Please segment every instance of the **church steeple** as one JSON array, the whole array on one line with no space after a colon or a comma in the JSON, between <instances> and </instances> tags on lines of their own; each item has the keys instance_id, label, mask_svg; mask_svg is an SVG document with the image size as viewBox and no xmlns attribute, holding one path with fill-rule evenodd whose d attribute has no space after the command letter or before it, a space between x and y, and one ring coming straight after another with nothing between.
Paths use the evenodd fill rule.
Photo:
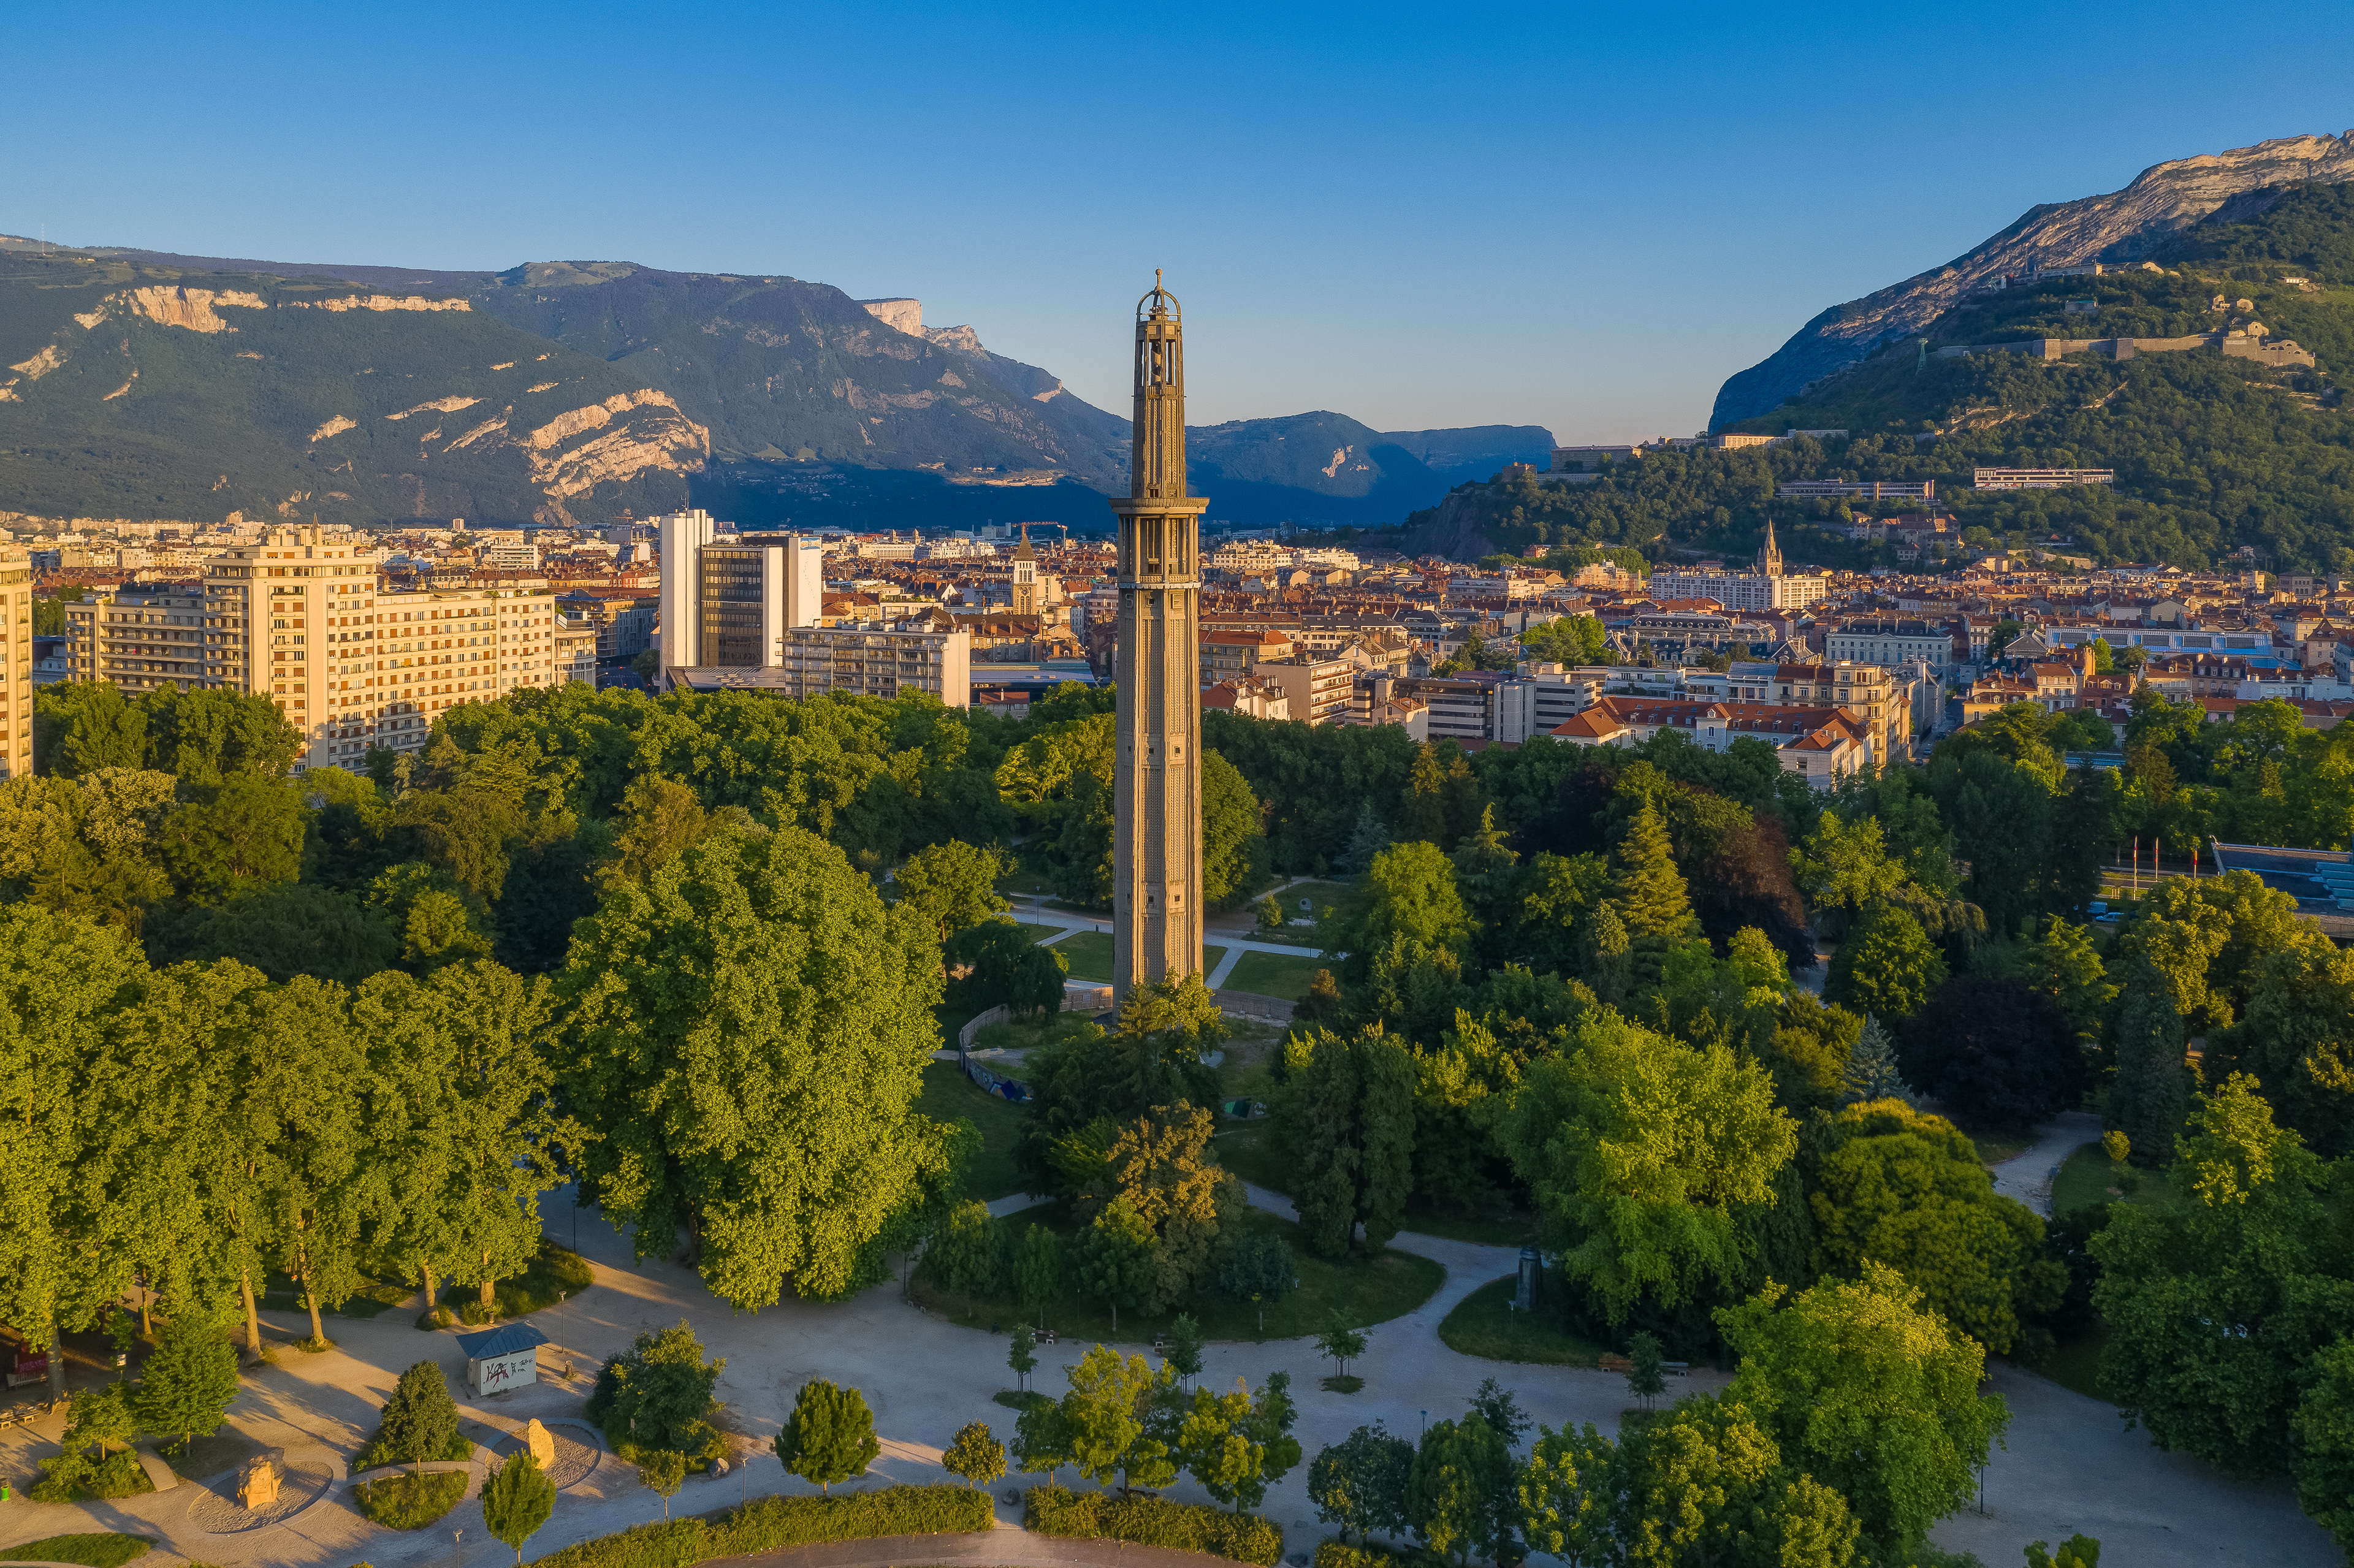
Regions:
<instances>
[{"instance_id":1,"label":"church steeple","mask_svg":"<svg viewBox=\"0 0 2354 1568\"><path fill-rule=\"evenodd\" d=\"M1783 572L1783 560L1776 542L1772 520L1768 519L1763 546L1755 561L1758 574L1768 577L1780 577Z\"/></svg>"}]
</instances>

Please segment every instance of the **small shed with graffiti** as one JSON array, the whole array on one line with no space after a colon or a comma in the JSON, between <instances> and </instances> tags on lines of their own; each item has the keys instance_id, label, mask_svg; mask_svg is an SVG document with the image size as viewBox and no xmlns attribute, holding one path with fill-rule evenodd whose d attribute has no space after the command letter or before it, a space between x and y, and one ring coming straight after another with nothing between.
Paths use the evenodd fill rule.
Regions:
<instances>
[{"instance_id":1,"label":"small shed with graffiti","mask_svg":"<svg viewBox=\"0 0 2354 1568\"><path fill-rule=\"evenodd\" d=\"M459 1336L457 1341L467 1359L467 1384L477 1398L521 1387L536 1383L536 1348L549 1341L542 1332L527 1324L519 1322L480 1332Z\"/></svg>"}]
</instances>

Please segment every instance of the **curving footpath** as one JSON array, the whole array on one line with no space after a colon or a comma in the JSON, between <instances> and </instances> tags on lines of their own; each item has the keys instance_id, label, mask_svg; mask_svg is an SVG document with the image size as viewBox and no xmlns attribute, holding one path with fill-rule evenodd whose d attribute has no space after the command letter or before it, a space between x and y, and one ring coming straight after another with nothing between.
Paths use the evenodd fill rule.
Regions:
<instances>
[{"instance_id":1,"label":"curving footpath","mask_svg":"<svg viewBox=\"0 0 2354 1568\"><path fill-rule=\"evenodd\" d=\"M816 1494L784 1472L768 1448L802 1382L822 1376L864 1391L884 1451L871 1469L874 1485L938 1482L940 1448L961 1425L980 1418L1004 1431L1013 1419L991 1396L1012 1384L1004 1337L955 1327L907 1303L896 1277L843 1301L782 1303L742 1313L714 1298L692 1271L662 1261L635 1262L628 1240L589 1210L575 1213L560 1190L546 1204L548 1234L591 1261L597 1285L535 1322L576 1366L592 1366L643 1332L686 1321L726 1365L717 1387L747 1444L731 1475L689 1480L673 1514L724 1510L750 1496ZM2345 1558L2299 1511L2287 1486L2238 1487L2195 1462L2157 1451L2110 1406L1999 1362L1991 1381L2014 1412L2009 1436L1986 1473L1987 1513L1968 1510L1939 1524L1935 1542L1998 1564L2018 1562L2023 1543L2087 1531L2135 1568L2336 1568ZM1358 1395L1326 1393L1313 1340L1219 1342L1205 1349L1204 1387L1288 1371L1300 1408L1295 1433L1308 1455L1376 1419L1411 1439L1426 1420L1456 1415L1483 1377L1499 1377L1537 1422L1615 1427L1628 1401L1623 1377L1584 1369L1499 1363L1459 1355L1437 1339L1438 1321L1472 1289L1514 1270L1519 1249L1405 1234L1394 1245L1442 1264L1442 1287L1413 1312L1372 1329ZM226 1537L192 1529L188 1487L101 1504L0 1507L0 1545L77 1531L117 1530L156 1537L162 1545L142 1563L168 1568L176 1560L270 1567L493 1568L514 1559L483 1528L479 1501L464 1501L436 1527L401 1534L367 1525L339 1486L289 1520ZM334 1319L335 1349L313 1356L291 1349L308 1326L299 1314L266 1314L277 1361L249 1372L231 1414L234 1428L265 1447L351 1454L366 1440L402 1367L437 1359L459 1389L464 1366L451 1332L418 1331L404 1308L370 1319ZM913 1538L921 1547L845 1542L744 1559L777 1564L794 1552L811 1568L907 1568L909 1564L1088 1565L1204 1566L1201 1556L1119 1543L1039 1540L1018 1529L1018 1510L999 1510L1000 1528L982 1536ZM602 1463L559 1496L553 1519L529 1543L532 1557L661 1519L663 1507L625 1466ZM529 1419L579 1422L585 1379L458 1403L467 1436L488 1446L512 1436ZM1306 1550L1323 1533L1305 1496L1305 1464L1270 1489L1263 1512L1287 1532L1286 1552ZM60 1414L0 1433L0 1470L22 1484L56 1447ZM2034 1182L2084 1135L2062 1121L1997 1178ZM1085 1346L1066 1343L1042 1355L1036 1385L1051 1395ZM1723 1375L1701 1370L1679 1392L1722 1387ZM1282 1195L1253 1188L1253 1202L1289 1215ZM1208 1501L1190 1481L1166 1489L1177 1501Z\"/></svg>"}]
</instances>

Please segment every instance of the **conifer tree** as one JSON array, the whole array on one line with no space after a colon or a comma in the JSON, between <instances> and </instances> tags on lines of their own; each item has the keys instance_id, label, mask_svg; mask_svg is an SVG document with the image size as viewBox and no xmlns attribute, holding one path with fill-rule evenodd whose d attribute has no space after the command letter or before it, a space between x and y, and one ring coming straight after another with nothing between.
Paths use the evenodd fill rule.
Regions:
<instances>
[{"instance_id":1,"label":"conifer tree","mask_svg":"<svg viewBox=\"0 0 2354 1568\"><path fill-rule=\"evenodd\" d=\"M860 1476L879 1453L871 1411L857 1389L843 1389L825 1380L811 1380L801 1388L792 1412L771 1445L788 1471L818 1483L829 1493L831 1483Z\"/></svg>"},{"instance_id":2,"label":"conifer tree","mask_svg":"<svg viewBox=\"0 0 2354 1568\"><path fill-rule=\"evenodd\" d=\"M1363 873L1370 868L1375 857L1389 846L1391 840L1386 827L1369 802L1363 806L1343 853L1341 868L1352 873Z\"/></svg>"},{"instance_id":3,"label":"conifer tree","mask_svg":"<svg viewBox=\"0 0 2354 1568\"><path fill-rule=\"evenodd\" d=\"M1909 1107L1915 1106L1915 1096L1899 1072L1893 1041L1876 1018L1868 1014L1843 1073L1844 1097L1850 1103L1892 1098L1900 1099Z\"/></svg>"},{"instance_id":4,"label":"conifer tree","mask_svg":"<svg viewBox=\"0 0 2354 1568\"><path fill-rule=\"evenodd\" d=\"M1647 800L1612 853L1610 898L1629 938L1630 984L1638 989L1658 984L1667 949L1695 936L1699 928L1691 910L1687 884L1675 863L1667 832L1654 807Z\"/></svg>"},{"instance_id":5,"label":"conifer tree","mask_svg":"<svg viewBox=\"0 0 2354 1568\"><path fill-rule=\"evenodd\" d=\"M520 1568L524 1542L550 1519L557 1489L540 1467L535 1457L526 1449L511 1454L485 1480L480 1496L486 1525L496 1538L515 1550ZM669 1493L664 1491L666 1518Z\"/></svg>"},{"instance_id":6,"label":"conifer tree","mask_svg":"<svg viewBox=\"0 0 2354 1568\"><path fill-rule=\"evenodd\" d=\"M2191 1108L2192 1085L2186 1059L2183 1024L2169 981L2145 961L2129 978L2116 1025L2116 1074L2109 1097L2106 1119L2126 1134L2134 1158L2146 1164L2160 1163L2170 1157Z\"/></svg>"},{"instance_id":7,"label":"conifer tree","mask_svg":"<svg viewBox=\"0 0 2354 1568\"><path fill-rule=\"evenodd\" d=\"M217 1331L208 1327L192 1311L181 1311L166 1324L161 1344L143 1365L142 1384L133 1392L133 1405L142 1425L152 1432L179 1432L184 1445L194 1435L208 1435L219 1426L239 1387L236 1352Z\"/></svg>"},{"instance_id":8,"label":"conifer tree","mask_svg":"<svg viewBox=\"0 0 2354 1568\"><path fill-rule=\"evenodd\" d=\"M420 1361L404 1372L383 1409L378 1431L370 1449L379 1460L409 1461L420 1475L423 1460L444 1458L459 1435L458 1415L439 1362Z\"/></svg>"},{"instance_id":9,"label":"conifer tree","mask_svg":"<svg viewBox=\"0 0 2354 1568\"><path fill-rule=\"evenodd\" d=\"M1603 1005L1617 1007L1625 1001L1630 980L1631 943L1628 929L1613 903L1606 900L1598 905L1586 926L1580 975Z\"/></svg>"},{"instance_id":10,"label":"conifer tree","mask_svg":"<svg viewBox=\"0 0 2354 1568\"><path fill-rule=\"evenodd\" d=\"M1295 1155L1295 1203L1315 1250L1335 1258L1347 1255L1359 1224L1363 1224L1366 1248L1377 1253L1394 1234L1411 1186L1416 1072L1413 1058L1376 1024L1348 1037L1320 1031L1307 1044L1306 1061L1285 1120Z\"/></svg>"}]
</instances>

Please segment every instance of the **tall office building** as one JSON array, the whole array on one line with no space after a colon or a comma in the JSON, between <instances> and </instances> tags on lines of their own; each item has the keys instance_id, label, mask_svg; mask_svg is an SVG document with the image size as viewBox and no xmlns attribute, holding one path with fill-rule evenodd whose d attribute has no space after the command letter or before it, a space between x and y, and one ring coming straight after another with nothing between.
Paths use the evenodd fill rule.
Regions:
<instances>
[{"instance_id":1,"label":"tall office building","mask_svg":"<svg viewBox=\"0 0 2354 1568\"><path fill-rule=\"evenodd\" d=\"M660 644L663 669L774 667L781 663L784 634L788 629L816 627L822 618L822 549L817 539L788 535L740 535L721 538L709 514L698 510L659 518L661 550Z\"/></svg>"},{"instance_id":2,"label":"tall office building","mask_svg":"<svg viewBox=\"0 0 2354 1568\"><path fill-rule=\"evenodd\" d=\"M1119 630L1114 853L1115 992L1122 998L1134 985L1201 969L1203 945L1199 673L1199 528L1208 501L1187 496L1181 314L1156 272L1156 286L1139 302L1135 339L1131 494L1109 502L1118 517Z\"/></svg>"}]
</instances>

